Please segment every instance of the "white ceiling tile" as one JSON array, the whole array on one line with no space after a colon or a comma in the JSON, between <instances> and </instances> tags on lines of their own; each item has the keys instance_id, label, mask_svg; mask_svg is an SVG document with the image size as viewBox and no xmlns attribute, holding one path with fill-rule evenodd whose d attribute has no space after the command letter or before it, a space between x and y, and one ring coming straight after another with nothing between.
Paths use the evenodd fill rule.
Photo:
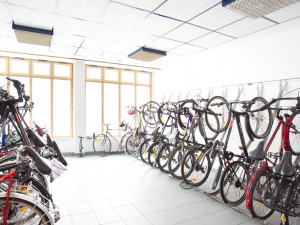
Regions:
<instances>
[{"instance_id":1,"label":"white ceiling tile","mask_svg":"<svg viewBox=\"0 0 300 225\"><path fill-rule=\"evenodd\" d=\"M212 32L195 40L189 43L191 43L191 44L203 47L208 48L215 46L228 41L233 40L233 38L223 35L218 33Z\"/></svg>"},{"instance_id":2,"label":"white ceiling tile","mask_svg":"<svg viewBox=\"0 0 300 225\"><path fill-rule=\"evenodd\" d=\"M77 52L76 55L84 56L93 57L100 57L103 53L103 51L102 51L91 49L80 48Z\"/></svg>"},{"instance_id":3,"label":"white ceiling tile","mask_svg":"<svg viewBox=\"0 0 300 225\"><path fill-rule=\"evenodd\" d=\"M163 57L155 61L170 62L175 61L183 58L185 56L173 54L168 52L166 57Z\"/></svg>"},{"instance_id":4,"label":"white ceiling tile","mask_svg":"<svg viewBox=\"0 0 300 225\"><path fill-rule=\"evenodd\" d=\"M138 0L114 0L117 2L123 3L128 5L142 9L143 9L147 10L152 11L156 8L162 3L166 0L142 0L144 1Z\"/></svg>"},{"instance_id":5,"label":"white ceiling tile","mask_svg":"<svg viewBox=\"0 0 300 225\"><path fill-rule=\"evenodd\" d=\"M82 42L83 42L84 38L84 37L77 36L63 33L57 32L55 32L52 38L52 43L55 44L64 45L75 46L79 47Z\"/></svg>"},{"instance_id":6,"label":"white ceiling tile","mask_svg":"<svg viewBox=\"0 0 300 225\"><path fill-rule=\"evenodd\" d=\"M121 53L128 54L139 48L136 46L132 46L130 45L117 42L112 42L107 40L103 40L97 39L88 38L83 42L82 47L85 48L90 49L101 50L107 52Z\"/></svg>"},{"instance_id":7,"label":"white ceiling tile","mask_svg":"<svg viewBox=\"0 0 300 225\"><path fill-rule=\"evenodd\" d=\"M15 24L32 27L51 30L53 26L53 14L46 12L44 12L37 10L21 7L12 5L8 5L12 16L12 20L13 20Z\"/></svg>"},{"instance_id":8,"label":"white ceiling tile","mask_svg":"<svg viewBox=\"0 0 300 225\"><path fill-rule=\"evenodd\" d=\"M246 18L237 22L225 27L218 30L221 34L222 33L235 37L241 37L246 35L274 25L276 24L272 22L262 18L255 19L255 20L250 18Z\"/></svg>"},{"instance_id":9,"label":"white ceiling tile","mask_svg":"<svg viewBox=\"0 0 300 225\"><path fill-rule=\"evenodd\" d=\"M9 14L7 7L5 3L0 3L0 21L4 22L8 22L7 23L12 21L12 19Z\"/></svg>"},{"instance_id":10,"label":"white ceiling tile","mask_svg":"<svg viewBox=\"0 0 300 225\"><path fill-rule=\"evenodd\" d=\"M64 15L77 18L94 21L101 15L109 3L109 0L83 0L85 1L79 0L62 0L64 1L59 1L57 11L58 14Z\"/></svg>"},{"instance_id":11,"label":"white ceiling tile","mask_svg":"<svg viewBox=\"0 0 300 225\"><path fill-rule=\"evenodd\" d=\"M184 56L187 56L195 53L204 50L204 48L194 46L187 44L185 44L183 45L171 50L170 53L176 54Z\"/></svg>"},{"instance_id":12,"label":"white ceiling tile","mask_svg":"<svg viewBox=\"0 0 300 225\"><path fill-rule=\"evenodd\" d=\"M55 11L56 1L56 0L20 0L8 0L8 3L12 4L29 8L36 9L44 11L53 12Z\"/></svg>"},{"instance_id":13,"label":"white ceiling tile","mask_svg":"<svg viewBox=\"0 0 300 225\"><path fill-rule=\"evenodd\" d=\"M108 60L120 60L126 58L127 58L128 55L126 54L121 54L108 52L104 52L102 56L101 54L101 58Z\"/></svg>"},{"instance_id":14,"label":"white ceiling tile","mask_svg":"<svg viewBox=\"0 0 300 225\"><path fill-rule=\"evenodd\" d=\"M62 53L74 55L78 48L76 47L67 46L61 45L52 44L50 48L50 52L51 51L55 53Z\"/></svg>"},{"instance_id":15,"label":"white ceiling tile","mask_svg":"<svg viewBox=\"0 0 300 225\"><path fill-rule=\"evenodd\" d=\"M12 24L10 23L4 23L0 22L0 35L3 36L15 37L15 34L13 29L12 28Z\"/></svg>"},{"instance_id":16,"label":"white ceiling tile","mask_svg":"<svg viewBox=\"0 0 300 225\"><path fill-rule=\"evenodd\" d=\"M131 7L122 5L115 3L111 2L103 13L98 15L97 20L99 22L106 24L114 25L118 26L131 28L135 26L148 15L149 15L149 13L141 10L135 9Z\"/></svg>"},{"instance_id":17,"label":"white ceiling tile","mask_svg":"<svg viewBox=\"0 0 300 225\"><path fill-rule=\"evenodd\" d=\"M193 25L187 24L183 24L183 25L175 29L169 33L163 36L174 40L176 40L184 42L188 42L194 39L204 35L210 32L209 30L204 29L197 27Z\"/></svg>"},{"instance_id":18,"label":"white ceiling tile","mask_svg":"<svg viewBox=\"0 0 300 225\"><path fill-rule=\"evenodd\" d=\"M150 15L150 16L146 18L137 25L135 29L140 32L148 33L149 34L156 35L160 36L168 32L183 23L175 20L170 19L160 16L154 15Z\"/></svg>"},{"instance_id":19,"label":"white ceiling tile","mask_svg":"<svg viewBox=\"0 0 300 225\"><path fill-rule=\"evenodd\" d=\"M49 51L49 47L48 46L44 46L29 44L22 43L18 43L18 46L23 49L35 50L40 51Z\"/></svg>"},{"instance_id":20,"label":"white ceiling tile","mask_svg":"<svg viewBox=\"0 0 300 225\"><path fill-rule=\"evenodd\" d=\"M220 4L191 20L189 23L195 24L209 29L214 30L222 27L235 21L245 17L245 16L229 9L225 8Z\"/></svg>"},{"instance_id":21,"label":"white ceiling tile","mask_svg":"<svg viewBox=\"0 0 300 225\"><path fill-rule=\"evenodd\" d=\"M91 27L90 22L87 22L79 19L71 18L69 17L56 15L55 18L54 28L54 32L58 31L59 32L65 33L78 35L81 36L87 36L89 33L91 29Z\"/></svg>"},{"instance_id":22,"label":"white ceiling tile","mask_svg":"<svg viewBox=\"0 0 300 225\"><path fill-rule=\"evenodd\" d=\"M269 14L264 17L266 17L280 23L300 16L300 2L293 4L284 8Z\"/></svg>"},{"instance_id":23,"label":"white ceiling tile","mask_svg":"<svg viewBox=\"0 0 300 225\"><path fill-rule=\"evenodd\" d=\"M18 44L17 39L13 37L10 37L0 36L0 45L1 47L8 46L17 46Z\"/></svg>"},{"instance_id":24,"label":"white ceiling tile","mask_svg":"<svg viewBox=\"0 0 300 225\"><path fill-rule=\"evenodd\" d=\"M173 0L169 0L154 12L160 14L170 17L186 21L194 17L216 4L220 2L220 0Z\"/></svg>"},{"instance_id":25,"label":"white ceiling tile","mask_svg":"<svg viewBox=\"0 0 300 225\"><path fill-rule=\"evenodd\" d=\"M155 49L163 51L167 51L174 48L179 46L183 44L180 42L170 40L163 38L158 38L158 39L152 42L147 45L146 46L146 47Z\"/></svg>"}]
</instances>

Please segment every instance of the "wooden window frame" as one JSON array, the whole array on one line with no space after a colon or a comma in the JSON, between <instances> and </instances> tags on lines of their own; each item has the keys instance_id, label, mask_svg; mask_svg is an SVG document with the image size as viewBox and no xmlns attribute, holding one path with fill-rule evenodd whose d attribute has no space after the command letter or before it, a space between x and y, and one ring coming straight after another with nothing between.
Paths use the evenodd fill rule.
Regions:
<instances>
[{"instance_id":1,"label":"wooden window frame","mask_svg":"<svg viewBox=\"0 0 300 225\"><path fill-rule=\"evenodd\" d=\"M38 78L45 79L49 79L50 81L50 97L51 99L49 105L50 103L50 129L49 133L52 138L73 138L73 64L71 63L66 63L49 61L28 59L24 59L5 57L0 57L2 58L6 58L8 59L7 63L7 67L8 71L6 75L9 77L13 76L16 77L24 77L29 78L30 86L30 91L29 95L32 100L32 79ZM70 135L68 136L54 136L53 133L53 123L54 125L53 116L54 112L53 111L53 80L66 80L70 81ZM29 63L28 74L24 73L11 73L11 61L13 61L14 60L24 60L28 62ZM33 74L33 64L36 62L45 63L49 63L50 65L50 74L48 75ZM54 66L58 64L64 64L69 66L69 76L67 77L59 76L55 76L54 73Z\"/></svg>"},{"instance_id":2,"label":"wooden window frame","mask_svg":"<svg viewBox=\"0 0 300 225\"><path fill-rule=\"evenodd\" d=\"M138 86L142 86L149 87L150 95L150 102L152 99L152 72L144 71L132 70L117 68L105 67L101 66L89 65L85 65L85 87L87 82L94 82L101 83L102 90L101 103L101 113L102 111L101 120L102 125L104 121L104 84L107 83L114 84L118 84L119 90L119 98L118 102L119 110L119 114L118 118L120 123L122 118L121 117L121 85L129 85L134 86L134 103L136 106L137 100L137 88ZM90 68L88 67L97 68L98 68L102 70L101 76L101 80L88 78L87 75L87 68ZM105 79L105 69L113 70L117 70L118 72L118 81L106 80ZM149 84L147 84L137 83L137 74L138 72L147 73L149 74ZM132 82L123 82L122 79L122 72L124 71L132 71L134 74L134 81ZM86 130L87 120L85 116L85 118L85 133L86 135ZM121 137L121 130L120 130L118 135L114 137ZM103 126L99 132L103 133L103 131L104 133ZM86 99L86 90L85 92L85 101ZM97 130L95 132L98 134ZM86 107L86 102L85 105Z\"/></svg>"}]
</instances>

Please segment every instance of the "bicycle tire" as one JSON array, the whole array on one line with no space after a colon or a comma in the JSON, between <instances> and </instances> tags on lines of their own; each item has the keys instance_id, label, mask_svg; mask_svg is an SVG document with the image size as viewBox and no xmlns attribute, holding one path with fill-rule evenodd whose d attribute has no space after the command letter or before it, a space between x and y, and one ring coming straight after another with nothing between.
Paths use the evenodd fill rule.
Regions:
<instances>
[{"instance_id":1,"label":"bicycle tire","mask_svg":"<svg viewBox=\"0 0 300 225\"><path fill-rule=\"evenodd\" d=\"M197 150L195 151L189 151L185 156L182 163L181 169L181 173L182 177L185 182L185 183L189 184L193 186L199 186L203 184L207 179L211 170L211 163L210 159L206 153L205 155L205 152L201 150Z\"/></svg>"},{"instance_id":2,"label":"bicycle tire","mask_svg":"<svg viewBox=\"0 0 300 225\"><path fill-rule=\"evenodd\" d=\"M93 141L93 148L95 153L100 156L103 157L107 156L110 153L111 149L111 143L110 139L107 135L103 134L98 134Z\"/></svg>"},{"instance_id":3,"label":"bicycle tire","mask_svg":"<svg viewBox=\"0 0 300 225\"><path fill-rule=\"evenodd\" d=\"M291 116L293 126L289 129L289 141L290 151L291 151L293 155L300 155L300 111L295 111Z\"/></svg>"},{"instance_id":4,"label":"bicycle tire","mask_svg":"<svg viewBox=\"0 0 300 225\"><path fill-rule=\"evenodd\" d=\"M178 146L174 148L170 154L168 164L168 169L171 175L175 178L182 180L181 172L180 167L181 169L181 164L183 160L184 156L184 148Z\"/></svg>"},{"instance_id":5,"label":"bicycle tire","mask_svg":"<svg viewBox=\"0 0 300 225\"><path fill-rule=\"evenodd\" d=\"M273 120L272 113L271 109L266 109L266 110L250 113L250 115L247 115L245 121L246 125L246 129L249 129L252 136L258 139L261 139L267 136L270 132L273 124ZM262 107L268 103L267 100L261 97L256 97L251 100L251 101L256 102L250 106L250 110L254 110Z\"/></svg>"},{"instance_id":6,"label":"bicycle tire","mask_svg":"<svg viewBox=\"0 0 300 225\"><path fill-rule=\"evenodd\" d=\"M140 136L136 136L134 132L133 134L130 135L126 141L126 143L125 148L128 155L137 156L139 155L139 146L141 143L141 138Z\"/></svg>"},{"instance_id":7,"label":"bicycle tire","mask_svg":"<svg viewBox=\"0 0 300 225\"><path fill-rule=\"evenodd\" d=\"M160 170L166 173L169 173L168 166L168 162L171 150L171 146L168 144L164 144L159 152L157 160L157 163Z\"/></svg>"},{"instance_id":8,"label":"bicycle tire","mask_svg":"<svg viewBox=\"0 0 300 225\"><path fill-rule=\"evenodd\" d=\"M186 105L190 104L194 105L193 104L192 102L185 102L183 103L179 106L179 110L180 108L177 118L178 118L177 120L179 125L182 129L186 129L188 119L185 114L181 113L183 108L185 107L189 107L187 108L191 107ZM198 125L198 121L196 120L195 119L196 123L195 122L194 127L197 127ZM190 123L189 125L191 125Z\"/></svg>"},{"instance_id":9,"label":"bicycle tire","mask_svg":"<svg viewBox=\"0 0 300 225\"><path fill-rule=\"evenodd\" d=\"M158 114L158 120L160 124L167 127L171 127L172 125L170 121L169 119L169 122L166 124L165 124L168 118L167 112L168 112L167 108L165 111L164 108L167 104L165 103L163 104L159 107L157 114ZM177 111L177 109L175 105L171 105L175 108L171 110Z\"/></svg>"},{"instance_id":10,"label":"bicycle tire","mask_svg":"<svg viewBox=\"0 0 300 225\"><path fill-rule=\"evenodd\" d=\"M203 126L201 122L198 123L198 128L200 133L203 137L206 136L207 140L211 141L216 139L219 133L215 132L208 128L207 121L203 119ZM217 116L215 115L212 116L215 117L216 122L217 126L218 131L220 129L219 125L219 121Z\"/></svg>"},{"instance_id":11,"label":"bicycle tire","mask_svg":"<svg viewBox=\"0 0 300 225\"><path fill-rule=\"evenodd\" d=\"M154 166L156 166L156 162L157 156L162 146L162 143L160 142L154 142L153 144L149 146L148 153L148 161L149 165L153 167Z\"/></svg>"},{"instance_id":12,"label":"bicycle tire","mask_svg":"<svg viewBox=\"0 0 300 225\"><path fill-rule=\"evenodd\" d=\"M48 224L46 225L54 224L52 218L49 218L43 209L39 207L36 203L37 202L32 202L16 197L9 197L9 208L12 209L12 208L15 210L10 210L9 213L11 213L8 217L7 224L26 224L26 222L31 222L29 221L33 219L38 222L36 223L39 224ZM0 206L5 205L6 199L6 197L0 197ZM19 216L20 216L22 220L18 221L15 220L18 219L14 217ZM24 217L19 214L24 214L22 213L26 213L25 219L24 221ZM4 221L2 215L1 217L0 215L0 220ZM26 214L30 213L29 216ZM30 212L27 211L30 210Z\"/></svg>"},{"instance_id":13,"label":"bicycle tire","mask_svg":"<svg viewBox=\"0 0 300 225\"><path fill-rule=\"evenodd\" d=\"M159 121L159 119L157 118L155 117L160 106L157 102L153 101L150 101L143 105L142 110L142 116L145 123L148 121L148 125L150 128L154 128ZM153 115L155 121L153 122L148 120L148 116L150 112ZM149 113L146 113L147 112ZM155 119L156 118L156 121Z\"/></svg>"},{"instance_id":14,"label":"bicycle tire","mask_svg":"<svg viewBox=\"0 0 300 225\"><path fill-rule=\"evenodd\" d=\"M241 204L245 199L246 197L246 189L242 186L247 186L249 179L249 174L247 166L243 163L239 161L234 161L227 166L223 172L220 179L220 194L225 204L229 203L234 206ZM238 198L236 199L232 198L234 197ZM240 192L238 191L241 190Z\"/></svg>"},{"instance_id":15,"label":"bicycle tire","mask_svg":"<svg viewBox=\"0 0 300 225\"><path fill-rule=\"evenodd\" d=\"M246 200L247 198L247 207L249 210L253 218L266 219L272 215L274 211L274 210L269 208L265 206L263 202L262 197L264 194L266 187L265 189L265 184L268 183L266 177L268 173L264 167L256 171L249 182L248 186L247 195Z\"/></svg>"},{"instance_id":16,"label":"bicycle tire","mask_svg":"<svg viewBox=\"0 0 300 225\"><path fill-rule=\"evenodd\" d=\"M141 158L143 162L148 163L148 149L150 145L150 143L149 145L150 139L147 139L143 141L139 147L139 151L140 157Z\"/></svg>"},{"instance_id":17,"label":"bicycle tire","mask_svg":"<svg viewBox=\"0 0 300 225\"><path fill-rule=\"evenodd\" d=\"M228 108L227 103L228 103L226 99L220 96L214 96L213 98L209 99L205 107L207 111L205 115L206 122L210 130L214 131L212 132L220 133L224 131L228 128L231 117L231 114ZM219 125L215 124L214 122L215 122L214 116L218 116ZM219 106L213 104L219 104L217 103L221 103L223 104Z\"/></svg>"},{"instance_id":18,"label":"bicycle tire","mask_svg":"<svg viewBox=\"0 0 300 225\"><path fill-rule=\"evenodd\" d=\"M122 137L120 141L120 147L124 152L126 147L126 142L129 137L133 132L131 131L129 131L125 133Z\"/></svg>"}]
</instances>

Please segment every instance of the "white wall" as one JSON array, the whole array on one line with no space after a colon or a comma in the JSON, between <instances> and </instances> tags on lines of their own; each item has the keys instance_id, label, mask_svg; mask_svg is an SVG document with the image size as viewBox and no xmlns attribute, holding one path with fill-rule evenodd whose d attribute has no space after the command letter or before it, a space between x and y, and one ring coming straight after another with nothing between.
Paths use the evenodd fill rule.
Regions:
<instances>
[{"instance_id":1,"label":"white wall","mask_svg":"<svg viewBox=\"0 0 300 225\"><path fill-rule=\"evenodd\" d=\"M298 18L275 26L268 29L215 47L198 53L169 65L155 75L160 78L154 81L154 98L159 101L163 93L167 91L193 89L215 86L223 86L235 84L289 78L300 77L300 18Z\"/></svg>"}]
</instances>

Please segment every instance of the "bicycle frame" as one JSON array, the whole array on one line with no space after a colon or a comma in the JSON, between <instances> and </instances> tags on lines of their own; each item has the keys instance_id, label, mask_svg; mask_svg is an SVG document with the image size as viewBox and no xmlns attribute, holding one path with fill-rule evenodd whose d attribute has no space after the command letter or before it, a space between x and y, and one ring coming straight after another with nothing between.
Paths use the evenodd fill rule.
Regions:
<instances>
[{"instance_id":1,"label":"bicycle frame","mask_svg":"<svg viewBox=\"0 0 300 225\"><path fill-rule=\"evenodd\" d=\"M0 178L0 183L1 183L5 180L9 179L9 185L8 187L6 200L4 212L3 221L3 225L6 225L7 223L8 214L9 210L9 198L12 185L13 180L12 179L16 172L14 171L12 171L12 172Z\"/></svg>"}]
</instances>

